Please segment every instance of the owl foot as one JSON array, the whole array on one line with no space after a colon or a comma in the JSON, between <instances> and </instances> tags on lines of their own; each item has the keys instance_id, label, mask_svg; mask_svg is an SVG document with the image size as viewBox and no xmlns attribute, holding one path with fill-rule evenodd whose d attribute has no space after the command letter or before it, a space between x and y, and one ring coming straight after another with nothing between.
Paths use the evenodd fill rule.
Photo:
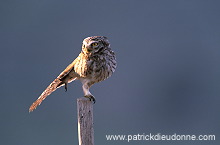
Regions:
<instances>
[{"instance_id":1,"label":"owl foot","mask_svg":"<svg viewBox=\"0 0 220 145\"><path fill-rule=\"evenodd\" d=\"M93 104L95 104L96 100L94 96L90 95L87 95L83 97L89 98L90 101L93 101Z\"/></svg>"}]
</instances>

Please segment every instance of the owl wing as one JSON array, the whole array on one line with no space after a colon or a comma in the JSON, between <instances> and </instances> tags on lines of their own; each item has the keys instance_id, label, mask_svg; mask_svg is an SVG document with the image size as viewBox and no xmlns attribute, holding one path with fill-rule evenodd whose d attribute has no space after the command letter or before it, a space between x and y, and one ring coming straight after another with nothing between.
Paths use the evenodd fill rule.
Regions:
<instances>
[{"instance_id":1,"label":"owl wing","mask_svg":"<svg viewBox=\"0 0 220 145\"><path fill-rule=\"evenodd\" d=\"M67 66L65 70L64 68L64 71L60 72L62 73L56 78L58 79L62 82L56 87L58 88L64 85L65 85L65 89L67 92L67 84L71 82L77 78L77 75L74 70L74 66L76 62L76 58L72 63Z\"/></svg>"},{"instance_id":2,"label":"owl wing","mask_svg":"<svg viewBox=\"0 0 220 145\"><path fill-rule=\"evenodd\" d=\"M58 79L63 80L73 69L74 71L74 64L75 66L76 58L74 61L65 68L63 72L62 71L58 77L57 76Z\"/></svg>"}]
</instances>

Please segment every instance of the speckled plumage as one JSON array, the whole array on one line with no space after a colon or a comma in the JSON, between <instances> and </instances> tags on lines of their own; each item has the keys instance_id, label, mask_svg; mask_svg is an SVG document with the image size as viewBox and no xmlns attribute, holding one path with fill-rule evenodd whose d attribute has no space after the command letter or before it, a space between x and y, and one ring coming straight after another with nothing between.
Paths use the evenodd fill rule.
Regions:
<instances>
[{"instance_id":1,"label":"speckled plumage","mask_svg":"<svg viewBox=\"0 0 220 145\"><path fill-rule=\"evenodd\" d=\"M43 100L54 91L58 88L64 85L65 85L65 89L67 90L67 84L75 80L79 80L81 81L83 86L82 86L85 98L86 97L87 97L95 102L95 100L94 96L90 93L89 88L94 84L104 80L111 76L114 71L115 71L116 65L116 60L115 53L111 50L110 45L110 44L107 38L103 36L93 36L84 39L83 42L82 46L82 50L78 57L51 83L34 103L30 106L29 111L30 112L34 110L39 105L40 105Z\"/></svg>"}]
</instances>

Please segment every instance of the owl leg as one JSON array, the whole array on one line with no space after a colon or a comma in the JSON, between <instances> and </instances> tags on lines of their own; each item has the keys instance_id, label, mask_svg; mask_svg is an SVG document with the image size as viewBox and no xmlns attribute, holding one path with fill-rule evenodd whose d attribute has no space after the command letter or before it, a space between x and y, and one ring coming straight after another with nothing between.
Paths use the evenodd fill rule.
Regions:
<instances>
[{"instance_id":1,"label":"owl leg","mask_svg":"<svg viewBox=\"0 0 220 145\"><path fill-rule=\"evenodd\" d=\"M90 93L89 88L90 87L86 84L83 84L82 89L83 87L84 97L91 99L89 100L92 101L93 101L94 105L96 101L94 96Z\"/></svg>"}]
</instances>

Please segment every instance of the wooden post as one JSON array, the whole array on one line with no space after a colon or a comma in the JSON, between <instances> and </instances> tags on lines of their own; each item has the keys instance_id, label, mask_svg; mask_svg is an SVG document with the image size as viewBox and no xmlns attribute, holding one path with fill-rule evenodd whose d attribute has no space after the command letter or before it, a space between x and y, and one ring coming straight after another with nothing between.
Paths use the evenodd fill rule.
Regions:
<instances>
[{"instance_id":1,"label":"wooden post","mask_svg":"<svg viewBox=\"0 0 220 145\"><path fill-rule=\"evenodd\" d=\"M77 104L78 122L78 135L79 145L94 145L94 136L93 119L93 102L88 99L84 97L77 99Z\"/></svg>"}]
</instances>

